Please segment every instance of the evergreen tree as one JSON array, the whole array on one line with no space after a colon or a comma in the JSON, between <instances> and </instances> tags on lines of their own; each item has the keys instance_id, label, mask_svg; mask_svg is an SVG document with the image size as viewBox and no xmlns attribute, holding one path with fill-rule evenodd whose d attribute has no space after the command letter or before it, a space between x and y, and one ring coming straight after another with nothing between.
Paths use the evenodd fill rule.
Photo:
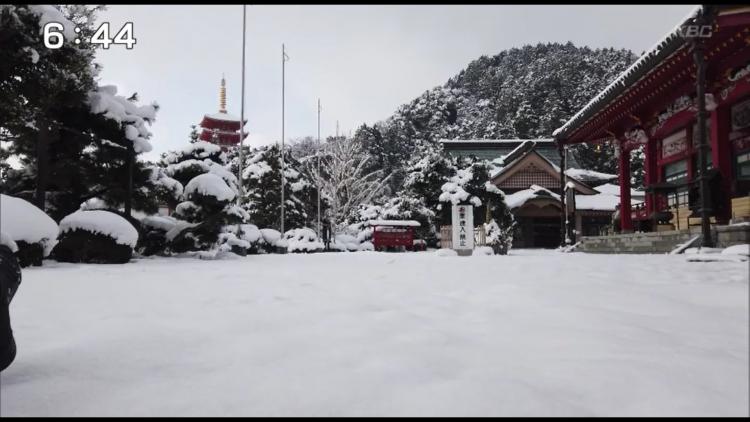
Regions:
<instances>
[{"instance_id":1,"label":"evergreen tree","mask_svg":"<svg viewBox=\"0 0 750 422\"><path fill-rule=\"evenodd\" d=\"M246 158L242 179L245 196L243 206L249 214L249 218L252 223L261 228L280 228L281 204L281 172L280 149L278 145L271 145L258 148L249 152ZM284 155L284 196L285 206L284 210L285 224L285 229L312 227L316 226L317 193L314 184L300 172L301 166L300 162L292 156L290 148L285 148Z\"/></svg>"},{"instance_id":2,"label":"evergreen tree","mask_svg":"<svg viewBox=\"0 0 750 422\"><path fill-rule=\"evenodd\" d=\"M160 161L164 176L156 180L161 180L168 199L176 197L176 192L182 191L181 200L175 207L174 217L190 223L179 227L178 233L171 237L171 250L179 252L214 249L218 247L217 243L225 226L245 222L248 217L247 213L235 203L238 192L237 178L229 171L226 155L219 146L203 141L195 141L181 150L165 154Z\"/></svg>"}]
</instances>

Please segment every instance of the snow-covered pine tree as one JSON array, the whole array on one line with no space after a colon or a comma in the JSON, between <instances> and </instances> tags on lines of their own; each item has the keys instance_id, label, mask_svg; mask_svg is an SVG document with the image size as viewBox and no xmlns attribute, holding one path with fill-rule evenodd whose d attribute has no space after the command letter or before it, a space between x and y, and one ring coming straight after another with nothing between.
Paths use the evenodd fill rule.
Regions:
<instances>
[{"instance_id":1,"label":"snow-covered pine tree","mask_svg":"<svg viewBox=\"0 0 750 422\"><path fill-rule=\"evenodd\" d=\"M181 150L165 154L159 164L164 168L164 174L182 186L182 201L176 205L173 216L190 224L181 227L170 235L171 249L176 252L207 250L217 247L217 243L225 225L241 223L247 220L248 214L234 202L238 193L237 178L227 169L226 156L219 146L203 141L197 141L188 145ZM165 189L175 193L181 189L166 178Z\"/></svg>"},{"instance_id":2,"label":"snow-covered pine tree","mask_svg":"<svg viewBox=\"0 0 750 422\"><path fill-rule=\"evenodd\" d=\"M243 172L243 188L245 195L243 206L249 214L249 218L252 223L261 228L280 228L281 202L281 172L280 149L279 145L270 145L254 149L247 154ZM315 187L300 171L300 162L291 156L291 150L287 147L284 152L285 182L284 188L285 204L285 230L290 229L315 226L316 216L312 211L317 205L317 199Z\"/></svg>"},{"instance_id":3,"label":"snow-covered pine tree","mask_svg":"<svg viewBox=\"0 0 750 422\"><path fill-rule=\"evenodd\" d=\"M88 112L86 105L87 94L95 85L94 79L99 69L93 62L96 44L87 43L76 44L71 41L78 36L73 28L80 27L80 36L92 35L95 22L95 14L101 7L35 5L2 5L0 9L0 37L2 44L0 51L0 111L0 140L10 142L9 153L21 158L22 171L8 174L9 179L2 188L5 192L30 199L44 211L48 189L64 191L65 185L77 176L77 157L89 142L81 133L79 119ZM42 28L50 20L63 24L65 41L58 50L44 47Z\"/></svg>"}]
</instances>

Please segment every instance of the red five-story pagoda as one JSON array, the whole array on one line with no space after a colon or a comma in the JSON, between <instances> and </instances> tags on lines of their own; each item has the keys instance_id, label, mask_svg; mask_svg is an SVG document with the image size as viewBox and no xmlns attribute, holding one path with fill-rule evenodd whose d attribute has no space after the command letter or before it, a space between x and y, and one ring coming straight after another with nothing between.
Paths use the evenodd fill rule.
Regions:
<instances>
[{"instance_id":1,"label":"red five-story pagoda","mask_svg":"<svg viewBox=\"0 0 750 422\"><path fill-rule=\"evenodd\" d=\"M218 113L204 115L200 125L202 129L200 136L201 140L213 143L220 146L224 149L237 146L240 142L240 135L239 131L242 125L239 117L229 114L226 110L226 85L224 77L222 76L220 91L220 109ZM247 136L247 131L243 130L245 139ZM248 123L246 119L244 123Z\"/></svg>"}]
</instances>

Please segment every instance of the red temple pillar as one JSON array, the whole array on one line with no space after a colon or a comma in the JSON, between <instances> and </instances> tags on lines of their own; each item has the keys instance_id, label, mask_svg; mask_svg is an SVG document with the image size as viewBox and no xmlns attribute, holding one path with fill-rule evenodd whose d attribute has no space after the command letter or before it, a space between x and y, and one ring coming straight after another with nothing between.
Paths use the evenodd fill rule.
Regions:
<instances>
[{"instance_id":1,"label":"red temple pillar","mask_svg":"<svg viewBox=\"0 0 750 422\"><path fill-rule=\"evenodd\" d=\"M730 124L729 107L724 106L715 108L710 114L710 141L713 167L719 170L721 177L721 191L718 199L723 205L723 210L716 215L718 222L727 223L731 216L731 182L733 175L732 171L731 152L731 148L729 140Z\"/></svg>"},{"instance_id":2,"label":"red temple pillar","mask_svg":"<svg viewBox=\"0 0 750 422\"><path fill-rule=\"evenodd\" d=\"M631 198L630 194L631 190L631 185L630 181L631 177L630 168L630 151L618 144L619 151L618 170L620 194L620 214L621 232L633 232L633 227L631 213Z\"/></svg>"},{"instance_id":3,"label":"red temple pillar","mask_svg":"<svg viewBox=\"0 0 750 422\"><path fill-rule=\"evenodd\" d=\"M649 138L644 148L645 157L644 168L644 183L645 187L658 182L659 178L657 171L657 156L656 141ZM647 193L645 199L647 212L650 217L657 210L656 199L654 193Z\"/></svg>"}]
</instances>

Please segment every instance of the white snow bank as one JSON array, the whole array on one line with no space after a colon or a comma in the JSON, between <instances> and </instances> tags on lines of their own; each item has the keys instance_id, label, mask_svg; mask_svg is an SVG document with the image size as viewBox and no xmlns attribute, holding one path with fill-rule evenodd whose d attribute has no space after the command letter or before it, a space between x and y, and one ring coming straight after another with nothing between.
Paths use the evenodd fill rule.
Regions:
<instances>
[{"instance_id":1,"label":"white snow bank","mask_svg":"<svg viewBox=\"0 0 750 422\"><path fill-rule=\"evenodd\" d=\"M60 223L60 234L79 229L101 234L113 238L116 243L129 246L133 249L136 245L138 240L138 232L126 219L109 211L97 210L89 211L78 211L63 218Z\"/></svg>"},{"instance_id":2,"label":"white snow bank","mask_svg":"<svg viewBox=\"0 0 750 422\"><path fill-rule=\"evenodd\" d=\"M0 194L0 227L14 242L41 243L44 249L44 256L48 256L52 249L55 245L58 234L58 226L55 221L33 204L25 200L11 196Z\"/></svg>"},{"instance_id":3,"label":"white snow bank","mask_svg":"<svg viewBox=\"0 0 750 422\"><path fill-rule=\"evenodd\" d=\"M185 195L189 197L191 195L195 193L207 196L212 196L221 201L232 201L235 197L235 193L226 183L221 177L211 173L205 173L197 176L190 180L185 188Z\"/></svg>"},{"instance_id":4,"label":"white snow bank","mask_svg":"<svg viewBox=\"0 0 750 422\"><path fill-rule=\"evenodd\" d=\"M11 251L12 252L17 252L18 250L17 244L14 242L10 235L4 232L0 232L0 245L8 247Z\"/></svg>"},{"instance_id":5,"label":"white snow bank","mask_svg":"<svg viewBox=\"0 0 750 422\"><path fill-rule=\"evenodd\" d=\"M458 255L456 251L452 249L448 248L441 248L436 251L436 255L441 257L452 256L456 256Z\"/></svg>"},{"instance_id":6,"label":"white snow bank","mask_svg":"<svg viewBox=\"0 0 750 422\"><path fill-rule=\"evenodd\" d=\"M739 244L741 245L736 245L725 248L721 253L724 254L737 255L750 256L750 244Z\"/></svg>"}]
</instances>

